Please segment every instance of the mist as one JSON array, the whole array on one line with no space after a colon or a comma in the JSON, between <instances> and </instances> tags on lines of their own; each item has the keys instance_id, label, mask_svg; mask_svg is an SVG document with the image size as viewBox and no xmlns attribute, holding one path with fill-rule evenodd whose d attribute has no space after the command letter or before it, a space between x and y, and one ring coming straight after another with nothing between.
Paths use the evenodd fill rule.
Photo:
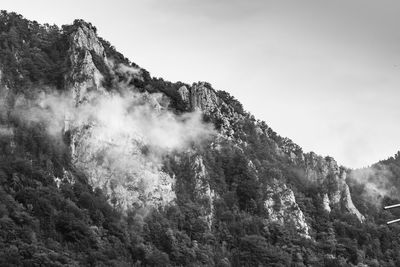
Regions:
<instances>
[{"instance_id":1,"label":"mist","mask_svg":"<svg viewBox=\"0 0 400 267\"><path fill-rule=\"evenodd\" d=\"M399 191L393 182L394 175L388 167L384 165L380 164L376 164L366 168L351 170L349 178L351 182L355 182L363 186L363 190L362 197L371 204L372 204L378 207L382 206L382 201L384 197L388 197L394 199L399 199Z\"/></svg>"},{"instance_id":2,"label":"mist","mask_svg":"<svg viewBox=\"0 0 400 267\"><path fill-rule=\"evenodd\" d=\"M167 204L175 199L174 187L174 177L170 177L163 169L163 158L172 153L187 151L210 139L215 133L213 126L203 122L202 113L198 111L178 115L168 109L169 99L165 95L158 93L151 94L146 92L142 93L133 88L127 88L125 83L110 91L106 91L103 87L98 90L88 90L84 88L86 100L77 105L72 92L59 93L54 90L46 90L40 91L31 99L21 96L17 97L12 111L13 115L28 123L40 123L45 126L47 133L53 137L62 139L66 133L70 133L71 139L70 148L73 164L85 173L94 187L99 187L114 199L116 205L125 210L132 205L143 206L150 205L154 206ZM134 71L130 68L120 68L130 74Z\"/></svg>"}]
</instances>

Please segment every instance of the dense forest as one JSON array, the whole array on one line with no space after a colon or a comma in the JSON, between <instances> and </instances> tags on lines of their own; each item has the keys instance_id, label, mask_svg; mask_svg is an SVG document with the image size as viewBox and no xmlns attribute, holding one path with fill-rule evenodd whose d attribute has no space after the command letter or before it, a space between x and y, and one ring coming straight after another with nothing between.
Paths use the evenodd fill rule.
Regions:
<instances>
[{"instance_id":1,"label":"dense forest","mask_svg":"<svg viewBox=\"0 0 400 267\"><path fill-rule=\"evenodd\" d=\"M321 192L329 188L324 184L306 182L303 174L304 166L287 155L291 153L297 158L305 155L301 148L288 139L278 135L266 123L257 120L245 110L238 100L224 91L215 91L211 84L206 84L229 108L221 111L222 116L217 117L212 113L204 115L203 119L214 124L219 132L225 123L220 119L236 113L235 121L228 126L233 130L230 138L218 140L218 149L211 149L213 144L193 144L193 152L172 154L165 157L162 169L175 177L176 200L165 207L139 208L122 211L115 206L103 190L91 186L85 173L74 165L71 160L68 133L60 140L48 134L42 122L23 121L13 109L21 94L29 99L39 90L68 91L66 76L71 67L70 56L71 34L85 21L77 20L70 26L41 25L34 21L30 21L17 14L0 11L0 68L1 72L0 111L0 266L396 266L400 266L400 225L386 226L386 221L400 216L400 211L383 211L382 205L396 203L396 199L385 196L379 199L379 206L365 199L366 188L362 183L349 181L351 194L355 205L366 218L362 221L338 208L333 208L331 212L324 210ZM310 228L308 237L302 236L291 223L280 223L272 220L265 204L273 183L284 183L293 191L297 204ZM172 83L152 76L145 69L141 69L141 78L129 80L130 85L141 92L162 93L170 99L169 109L176 114L182 114L189 111L178 91L182 86L192 87L182 82ZM197 192L198 174L193 166L193 159L200 156L207 171L209 187L217 197L210 200ZM400 154L378 163L391 171L391 183L400 189ZM107 56L115 62L133 67L139 67L116 51L110 43L99 38ZM103 84L105 88L111 87L116 78L100 58L93 56L96 67L104 76ZM275 195L274 210L279 211L284 203ZM205 219L212 207L211 223ZM59 184L54 177L64 177Z\"/></svg>"}]
</instances>

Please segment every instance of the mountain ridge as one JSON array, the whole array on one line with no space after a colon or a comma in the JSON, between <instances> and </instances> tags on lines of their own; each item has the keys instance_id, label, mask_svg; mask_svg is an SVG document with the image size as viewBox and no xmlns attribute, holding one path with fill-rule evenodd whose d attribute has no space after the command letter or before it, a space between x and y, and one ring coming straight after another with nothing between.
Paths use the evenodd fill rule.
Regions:
<instances>
[{"instance_id":1,"label":"mountain ridge","mask_svg":"<svg viewBox=\"0 0 400 267\"><path fill-rule=\"evenodd\" d=\"M393 215L379 211L365 198L369 191L361 186L353 172L337 164L333 158L319 156L312 152L306 153L288 138L282 138L267 125L244 110L240 102L226 92L214 90L208 82L188 84L167 82L162 79L151 77L149 72L132 63L96 34L96 28L81 19L61 28L29 22L15 13L2 12L1 17L1 93L3 104L1 116L3 161L13 166L1 170L2 192L9 198L0 218L12 228L22 223L35 235L26 242L21 238L10 239L17 245L5 251L23 262L33 262L65 264L103 264L120 266L124 264L165 265L214 265L229 266L274 264L278 266L382 264L390 263L390 256L373 254L373 236L383 243L373 231L383 230L386 238L391 233L377 222ZM361 228L370 233L370 240L364 240L356 228ZM34 252L26 257L26 243L35 246ZM386 255L395 255L397 248L385 248ZM383 164L396 167L396 157ZM386 193L379 201L395 201ZM44 241L46 236L53 240L51 245ZM67 254L61 253L61 248L69 247ZM108 258L100 256L96 251L103 251ZM88 248L73 257L83 246ZM41 257L40 251L52 250ZM34 228L29 220L38 220ZM396 175L388 180L394 185ZM2 237L2 244L10 242ZM363 215L356 206L363 208Z\"/></svg>"}]
</instances>

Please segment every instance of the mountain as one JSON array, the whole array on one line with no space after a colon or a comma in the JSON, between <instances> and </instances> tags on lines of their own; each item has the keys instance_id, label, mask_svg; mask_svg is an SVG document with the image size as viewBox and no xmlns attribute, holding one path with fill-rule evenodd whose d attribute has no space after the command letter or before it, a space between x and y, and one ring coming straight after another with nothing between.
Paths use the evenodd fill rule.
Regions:
<instances>
[{"instance_id":1,"label":"mountain","mask_svg":"<svg viewBox=\"0 0 400 267\"><path fill-rule=\"evenodd\" d=\"M352 170L339 165L333 158L303 152L300 146L276 133L264 122L245 111L241 103L227 92L215 90L208 82L198 82L191 85L182 82L172 83L156 77L123 56L108 42L98 36L94 26L82 20L76 20L70 25L59 27L28 20L17 14L2 11L0 15L0 227L0 266L245 266L400 266L400 227L396 225L387 226L385 222L400 216L399 212L383 211L381 206L398 202L400 166L399 154L364 169Z\"/></svg>"}]
</instances>

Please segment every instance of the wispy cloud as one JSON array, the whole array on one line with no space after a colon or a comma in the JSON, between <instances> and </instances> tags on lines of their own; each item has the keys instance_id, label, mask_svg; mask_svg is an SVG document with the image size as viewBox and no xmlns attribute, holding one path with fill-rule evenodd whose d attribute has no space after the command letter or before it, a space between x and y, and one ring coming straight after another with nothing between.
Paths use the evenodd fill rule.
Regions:
<instances>
[{"instance_id":1,"label":"wispy cloud","mask_svg":"<svg viewBox=\"0 0 400 267\"><path fill-rule=\"evenodd\" d=\"M394 175L388 167L384 165L380 164L376 164L370 167L359 169L351 171L349 178L351 182L355 182L364 186L363 190L362 197L370 203L377 206L380 206L383 198L388 197L395 199L399 198L400 193L396 186L393 184Z\"/></svg>"},{"instance_id":2,"label":"wispy cloud","mask_svg":"<svg viewBox=\"0 0 400 267\"><path fill-rule=\"evenodd\" d=\"M127 88L124 83L110 92L103 90L87 92L84 101L77 106L70 93L39 92L33 99L28 99L22 96L18 97L12 111L13 116L17 116L28 123L43 123L50 135L61 138L64 131L70 131L72 138L71 151L75 165L83 170L89 177L93 185L106 190L109 195L114 197L122 208L126 208L133 204L142 205L149 203L166 203L174 199L173 187L173 177L162 171L164 157L170 153L186 151L212 137L215 131L211 124L204 123L200 112L187 113L179 115L168 109L168 100L165 95L158 93L152 94L139 92L132 88ZM131 68L119 66L118 70L132 76L138 73Z\"/></svg>"}]
</instances>

